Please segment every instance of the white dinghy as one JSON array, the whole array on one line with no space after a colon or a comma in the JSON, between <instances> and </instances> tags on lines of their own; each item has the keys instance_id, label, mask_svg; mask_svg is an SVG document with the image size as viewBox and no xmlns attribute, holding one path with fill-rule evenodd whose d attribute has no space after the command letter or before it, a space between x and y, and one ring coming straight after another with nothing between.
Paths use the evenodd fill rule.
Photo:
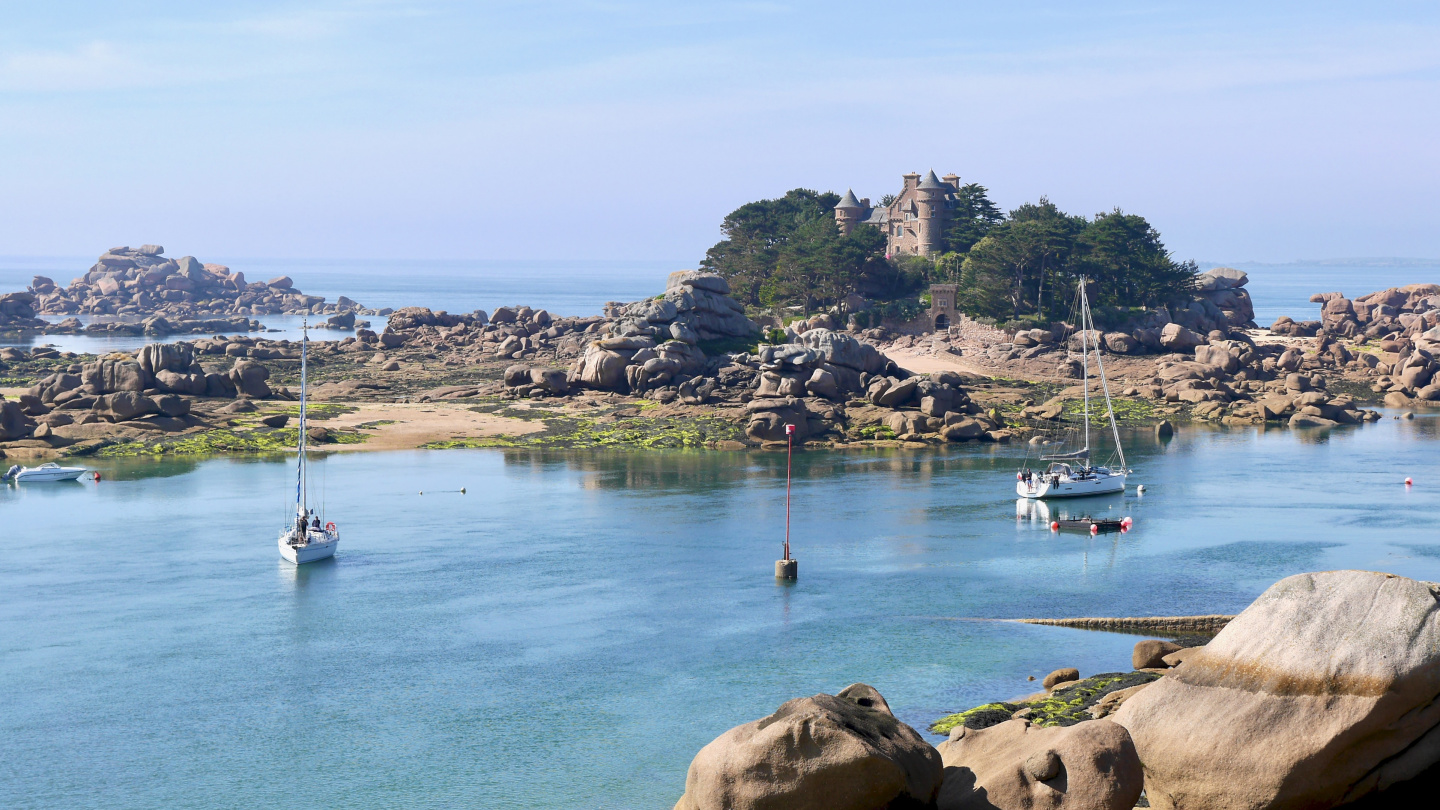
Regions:
<instances>
[{"instance_id":1,"label":"white dinghy","mask_svg":"<svg viewBox=\"0 0 1440 810\"><path fill-rule=\"evenodd\" d=\"M13 465L2 478L22 483L52 482L61 481L74 481L89 471L84 467L65 467L53 462L47 462L35 468Z\"/></svg>"},{"instance_id":2,"label":"white dinghy","mask_svg":"<svg viewBox=\"0 0 1440 810\"><path fill-rule=\"evenodd\" d=\"M1084 411L1083 416L1083 447L1069 453L1050 453L1041 455L1040 460L1049 464L1041 471L1030 470L1028 458L1024 469L1017 473L1016 492L1022 499L1045 499L1092 496L1124 492L1126 477L1131 472L1126 466L1097 338L1093 349L1118 463L1114 467L1092 465L1091 426L1090 368L1091 336L1100 334L1094 328L1086 288L1086 279L1082 277L1079 284L1078 303L1082 354Z\"/></svg>"},{"instance_id":3,"label":"white dinghy","mask_svg":"<svg viewBox=\"0 0 1440 810\"><path fill-rule=\"evenodd\" d=\"M334 555L339 539L338 530L333 522L321 524L321 518L308 508L307 453L307 378L308 324L302 326L301 383L298 426L297 457L297 484L295 512L292 520L281 532L277 541L281 557L297 565L329 558Z\"/></svg>"}]
</instances>

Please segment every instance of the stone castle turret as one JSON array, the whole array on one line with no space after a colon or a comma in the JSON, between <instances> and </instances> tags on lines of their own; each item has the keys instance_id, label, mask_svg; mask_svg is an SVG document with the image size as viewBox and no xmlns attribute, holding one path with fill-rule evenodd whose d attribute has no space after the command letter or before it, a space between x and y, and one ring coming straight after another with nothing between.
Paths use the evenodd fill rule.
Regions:
<instances>
[{"instance_id":1,"label":"stone castle turret","mask_svg":"<svg viewBox=\"0 0 1440 810\"><path fill-rule=\"evenodd\" d=\"M868 216L870 211L869 200L860 200L856 198L852 190L847 190L845 195L835 209L836 220L842 235L848 235L852 230L854 226L862 221Z\"/></svg>"},{"instance_id":2,"label":"stone castle turret","mask_svg":"<svg viewBox=\"0 0 1440 810\"><path fill-rule=\"evenodd\" d=\"M887 235L887 256L910 255L930 256L944 251L944 233L959 188L960 177L952 173L939 178L933 170L923 177L913 171L902 176L903 183L901 192L887 207L871 208L868 199L857 199L852 190L847 192L835 209L836 222L842 234L849 234L857 224L872 224Z\"/></svg>"}]
</instances>

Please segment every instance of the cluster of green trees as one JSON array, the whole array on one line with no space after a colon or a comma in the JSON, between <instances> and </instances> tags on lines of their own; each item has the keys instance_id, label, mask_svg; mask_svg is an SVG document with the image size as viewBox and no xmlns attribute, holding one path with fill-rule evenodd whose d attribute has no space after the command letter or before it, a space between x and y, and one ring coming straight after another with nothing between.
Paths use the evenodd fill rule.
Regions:
<instances>
[{"instance_id":1,"label":"cluster of green trees","mask_svg":"<svg viewBox=\"0 0 1440 810\"><path fill-rule=\"evenodd\" d=\"M708 251L702 266L728 278L737 297L757 307L802 306L809 312L839 304L851 293L882 301L914 296L932 283L958 283L957 306L972 316L1008 320L1027 318L1058 320L1069 316L1076 281L1082 275L1094 280L1094 304L1109 308L1153 307L1184 297L1192 290L1197 269L1193 262L1176 262L1145 218L1117 210L1089 218L1065 214L1045 198L1003 214L982 186L971 183L960 188L943 235L945 250L938 257L886 257L886 236L873 226L861 226L842 237L833 217L838 195L796 188L779 199L752 202L727 215L722 225L723 239Z\"/></svg>"},{"instance_id":2,"label":"cluster of green trees","mask_svg":"<svg viewBox=\"0 0 1440 810\"><path fill-rule=\"evenodd\" d=\"M749 203L728 214L721 225L725 238L709 250L701 266L728 278L734 296L745 303L761 307L800 306L811 312L837 305L853 292L869 298L888 299L906 294L910 289L897 266L885 258L886 236L874 227L856 228L847 236L841 236L835 221L834 209L841 199L835 194L795 188L780 198Z\"/></svg>"}]
</instances>

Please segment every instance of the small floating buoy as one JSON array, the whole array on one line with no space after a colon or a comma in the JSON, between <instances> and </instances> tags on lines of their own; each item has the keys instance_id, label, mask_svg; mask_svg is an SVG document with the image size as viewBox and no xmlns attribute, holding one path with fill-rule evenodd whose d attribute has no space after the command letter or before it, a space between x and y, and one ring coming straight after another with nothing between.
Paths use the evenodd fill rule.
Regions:
<instances>
[{"instance_id":1,"label":"small floating buoy","mask_svg":"<svg viewBox=\"0 0 1440 810\"><path fill-rule=\"evenodd\" d=\"M1098 525L1092 523L1090 527L1090 532L1093 534L1098 534L1099 528L1098 530Z\"/></svg>"},{"instance_id":2,"label":"small floating buoy","mask_svg":"<svg viewBox=\"0 0 1440 810\"><path fill-rule=\"evenodd\" d=\"M424 494L423 491L419 491L419 495L423 495Z\"/></svg>"},{"instance_id":3,"label":"small floating buoy","mask_svg":"<svg viewBox=\"0 0 1440 810\"><path fill-rule=\"evenodd\" d=\"M466 494L466 488L463 487L459 490L460 494Z\"/></svg>"},{"instance_id":4,"label":"small floating buoy","mask_svg":"<svg viewBox=\"0 0 1440 810\"><path fill-rule=\"evenodd\" d=\"M101 473L98 471L93 471L93 480L97 482L101 480Z\"/></svg>"},{"instance_id":5,"label":"small floating buoy","mask_svg":"<svg viewBox=\"0 0 1440 810\"><path fill-rule=\"evenodd\" d=\"M1058 531L1059 527L1058 521L1053 521L1050 525L1051 531Z\"/></svg>"},{"instance_id":6,"label":"small floating buoy","mask_svg":"<svg viewBox=\"0 0 1440 810\"><path fill-rule=\"evenodd\" d=\"M1133 524L1133 519L1129 516L1127 516L1122 519L1121 524L1123 527L1127 527Z\"/></svg>"},{"instance_id":7,"label":"small floating buoy","mask_svg":"<svg viewBox=\"0 0 1440 810\"><path fill-rule=\"evenodd\" d=\"M1406 486L1410 486L1414 483L1413 482L1412 478L1408 477L1407 477L1404 482Z\"/></svg>"},{"instance_id":8,"label":"small floating buoy","mask_svg":"<svg viewBox=\"0 0 1440 810\"><path fill-rule=\"evenodd\" d=\"M1143 494L1145 491L1145 485L1138 485L1136 490L1138 494Z\"/></svg>"}]
</instances>

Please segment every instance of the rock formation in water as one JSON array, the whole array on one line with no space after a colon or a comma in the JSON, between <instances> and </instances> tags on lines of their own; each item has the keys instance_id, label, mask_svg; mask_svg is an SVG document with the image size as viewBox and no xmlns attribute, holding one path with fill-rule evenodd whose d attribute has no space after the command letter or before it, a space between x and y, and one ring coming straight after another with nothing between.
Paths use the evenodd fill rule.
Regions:
<instances>
[{"instance_id":1,"label":"rock formation in water","mask_svg":"<svg viewBox=\"0 0 1440 810\"><path fill-rule=\"evenodd\" d=\"M1322 331L1333 336L1349 338L1365 338L1399 342L1440 326L1440 284L1423 283L1373 292L1352 300L1345 298L1341 292L1316 293L1309 300L1322 305L1321 320L1297 322L1282 316L1271 328L1274 333L1298 336L1312 336Z\"/></svg>"},{"instance_id":2,"label":"rock formation in water","mask_svg":"<svg viewBox=\"0 0 1440 810\"><path fill-rule=\"evenodd\" d=\"M332 323L338 327L346 316L367 311L356 302L345 297L328 304L322 297L306 295L295 289L290 278L282 276L263 282L247 282L242 272L232 272L223 265L203 263L191 256L169 259L160 245L145 245L138 248L116 247L104 253L86 274L62 289L49 277L35 276L30 286L28 304L41 315L90 315L96 318L84 331L136 334L216 333L257 330L262 327L248 316L276 314L333 315ZM79 320L68 320L57 325L29 323L25 328L54 332L81 331ZM0 314L5 310L5 300L0 298Z\"/></svg>"}]
</instances>

